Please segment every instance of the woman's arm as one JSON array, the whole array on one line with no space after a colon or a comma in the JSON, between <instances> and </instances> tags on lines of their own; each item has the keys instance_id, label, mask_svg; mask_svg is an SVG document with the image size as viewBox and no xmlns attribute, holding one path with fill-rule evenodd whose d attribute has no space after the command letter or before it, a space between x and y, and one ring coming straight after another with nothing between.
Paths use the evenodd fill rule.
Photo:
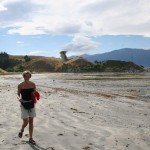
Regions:
<instances>
[{"instance_id":1,"label":"woman's arm","mask_svg":"<svg viewBox=\"0 0 150 150\"><path fill-rule=\"evenodd\" d=\"M36 90L36 87L35 83L32 82L34 91Z\"/></svg>"},{"instance_id":2,"label":"woman's arm","mask_svg":"<svg viewBox=\"0 0 150 150\"><path fill-rule=\"evenodd\" d=\"M19 83L18 87L17 96L18 94L17 98L20 102L21 96L20 98L20 94L21 88Z\"/></svg>"}]
</instances>

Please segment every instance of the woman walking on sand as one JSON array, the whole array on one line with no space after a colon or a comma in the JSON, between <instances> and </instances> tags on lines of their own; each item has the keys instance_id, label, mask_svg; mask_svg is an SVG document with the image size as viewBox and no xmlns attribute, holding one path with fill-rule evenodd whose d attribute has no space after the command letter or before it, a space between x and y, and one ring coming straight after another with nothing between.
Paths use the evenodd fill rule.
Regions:
<instances>
[{"instance_id":1,"label":"woman walking on sand","mask_svg":"<svg viewBox=\"0 0 150 150\"><path fill-rule=\"evenodd\" d=\"M30 81L29 81L31 77L31 72L29 71L24 71L22 75L23 75L24 81L18 85L18 99L21 103L20 107L21 109L21 118L23 119L23 123L20 131L18 135L21 138L23 134L25 128L28 124L29 122L29 143L34 144L36 144L35 140L34 142L32 135L33 137L33 126L34 128L33 121L35 116L36 118L35 105L32 99L31 94L33 91L33 94L36 89L36 84Z\"/></svg>"}]
</instances>

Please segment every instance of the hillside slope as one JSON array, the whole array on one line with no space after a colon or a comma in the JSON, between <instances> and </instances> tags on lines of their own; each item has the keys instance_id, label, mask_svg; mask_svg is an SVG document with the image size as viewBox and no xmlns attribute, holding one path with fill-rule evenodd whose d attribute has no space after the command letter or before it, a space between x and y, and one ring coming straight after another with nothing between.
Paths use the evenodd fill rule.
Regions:
<instances>
[{"instance_id":1,"label":"hillside slope","mask_svg":"<svg viewBox=\"0 0 150 150\"><path fill-rule=\"evenodd\" d=\"M24 69L25 70L29 70L37 72L53 72L55 70L55 66L61 62L61 59L52 57L36 56L28 56L31 60L27 62L24 61L24 56L10 56L10 58L15 59L22 61L23 62L19 65L22 65Z\"/></svg>"},{"instance_id":2,"label":"hillside slope","mask_svg":"<svg viewBox=\"0 0 150 150\"><path fill-rule=\"evenodd\" d=\"M36 72L82 72L86 70L86 66L94 64L93 63L88 61L85 59L81 57L76 57L72 59L70 59L64 62L59 58L50 57L38 56L29 56L29 57L31 60L27 62L24 61L24 56L10 56L11 59L16 59L21 61L20 65L22 65L25 70L30 70Z\"/></svg>"},{"instance_id":3,"label":"hillside slope","mask_svg":"<svg viewBox=\"0 0 150 150\"><path fill-rule=\"evenodd\" d=\"M93 63L88 61L85 59L81 57L76 57L74 58L68 60L68 61L60 63L56 68L56 71L61 72L82 72L87 71L87 66L92 65Z\"/></svg>"},{"instance_id":4,"label":"hillside slope","mask_svg":"<svg viewBox=\"0 0 150 150\"><path fill-rule=\"evenodd\" d=\"M81 57L77 57L69 59L66 61L62 61L62 59L58 58L51 57L37 56L8 56L10 57L6 60L5 61L10 63L10 65L6 67L2 60L2 64L4 65L0 65L4 67L2 69L7 71L10 72L21 72L25 70L29 70L33 72L80 72L98 72L102 71L121 72L140 72L144 70L145 69L141 66L134 64L136 63L131 62L116 60L110 60L99 62L91 62ZM1 60L0 62L1 64ZM11 64L10 62L11 60Z\"/></svg>"}]
</instances>

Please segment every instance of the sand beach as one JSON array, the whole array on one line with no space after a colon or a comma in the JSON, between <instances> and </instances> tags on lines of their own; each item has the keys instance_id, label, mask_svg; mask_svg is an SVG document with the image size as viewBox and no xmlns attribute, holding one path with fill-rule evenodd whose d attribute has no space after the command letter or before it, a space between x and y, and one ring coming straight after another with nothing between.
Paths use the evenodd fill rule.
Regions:
<instances>
[{"instance_id":1,"label":"sand beach","mask_svg":"<svg viewBox=\"0 0 150 150\"><path fill-rule=\"evenodd\" d=\"M34 138L37 144L38 145L31 145L28 141L29 136L27 127L22 138L18 138L18 133L21 127L22 121L20 117L20 104L17 99L17 85L23 80L21 74L7 75L0 75L0 150L149 150L150 148L150 74L114 74L109 73L105 74L96 73L96 74L52 73L47 73L43 74L33 74L31 80L37 84L37 90L41 93L41 98L36 105L36 110L37 116L34 122Z\"/></svg>"}]
</instances>

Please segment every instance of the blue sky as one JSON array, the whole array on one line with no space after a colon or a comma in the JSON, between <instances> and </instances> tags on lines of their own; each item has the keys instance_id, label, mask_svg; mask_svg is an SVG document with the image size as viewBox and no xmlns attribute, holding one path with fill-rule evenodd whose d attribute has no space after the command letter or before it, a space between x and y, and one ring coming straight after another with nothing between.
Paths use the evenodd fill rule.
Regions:
<instances>
[{"instance_id":1,"label":"blue sky","mask_svg":"<svg viewBox=\"0 0 150 150\"><path fill-rule=\"evenodd\" d=\"M82 0L57 0L53 1L43 0L32 0L28 1L24 0L0 0L0 51L4 51L10 54L15 55L38 55L47 56L60 57L59 52L62 50L68 51L67 54L70 55L93 54L102 53L110 51L117 49L126 48L137 48L150 49L150 0L132 0L128 1L120 0Z\"/></svg>"}]
</instances>

